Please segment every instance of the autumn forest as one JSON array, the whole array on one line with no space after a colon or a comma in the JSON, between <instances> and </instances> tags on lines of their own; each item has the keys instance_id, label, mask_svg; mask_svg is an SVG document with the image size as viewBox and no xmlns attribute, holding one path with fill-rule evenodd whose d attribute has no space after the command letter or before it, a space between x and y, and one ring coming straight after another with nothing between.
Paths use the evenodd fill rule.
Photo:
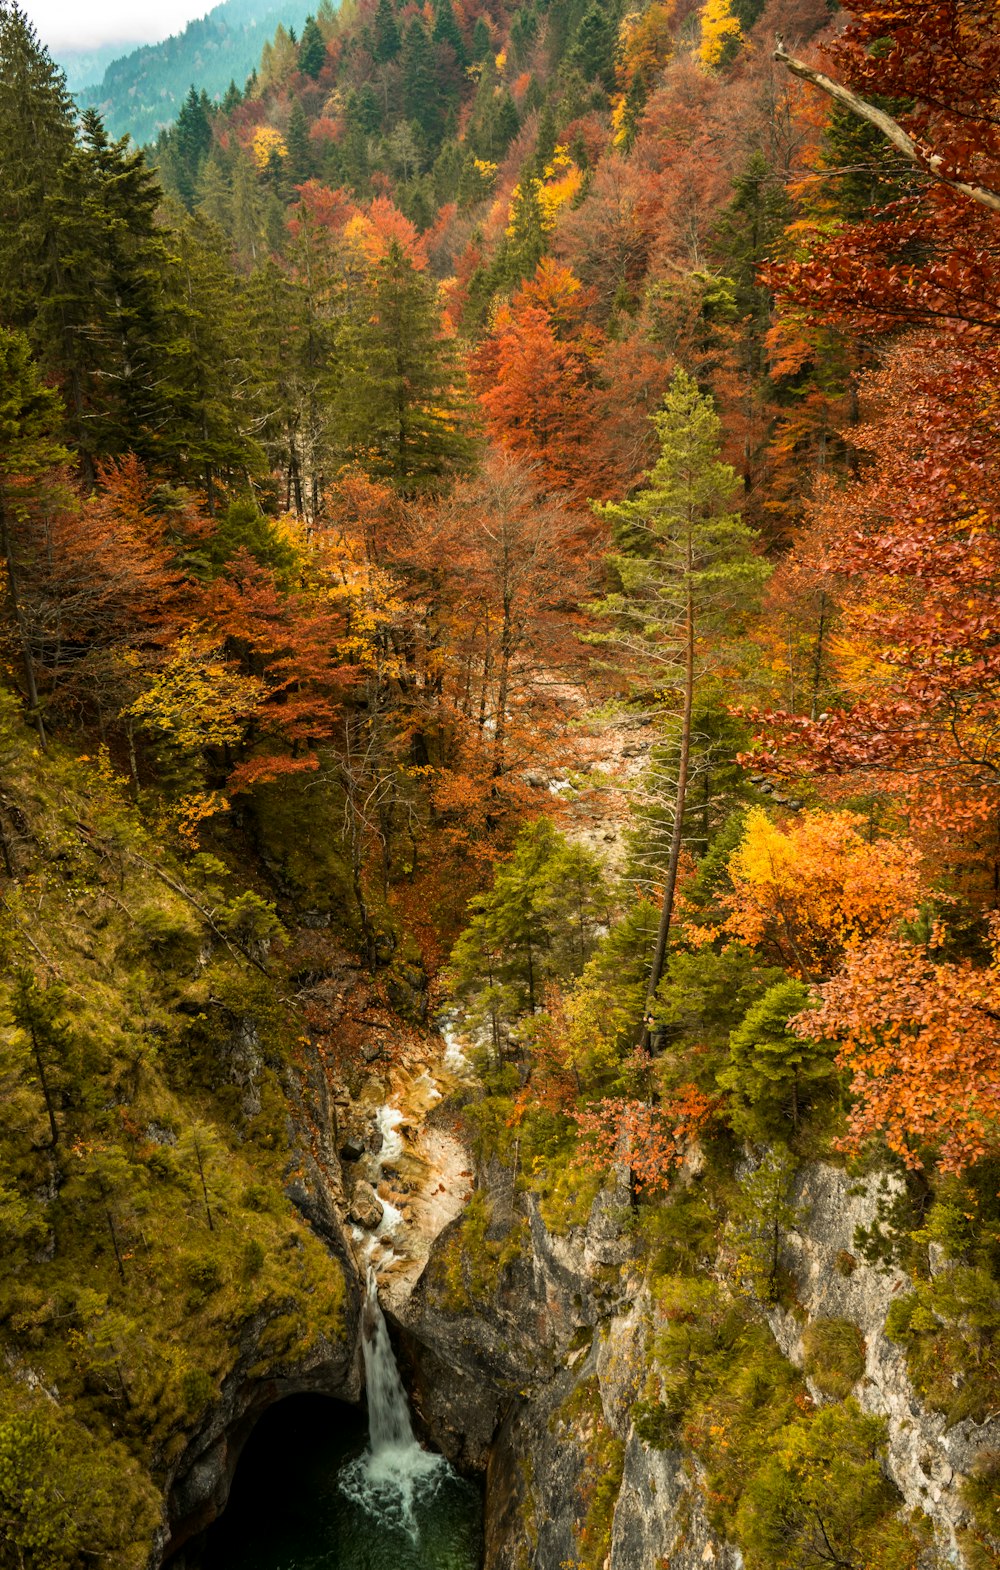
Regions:
<instances>
[{"instance_id":1,"label":"autumn forest","mask_svg":"<svg viewBox=\"0 0 1000 1570\"><path fill-rule=\"evenodd\" d=\"M982 1426L1000 1407L1000 539L1000 25L988 0L639 0L325 0L299 31L279 26L250 78L215 103L193 86L177 120L142 150L75 105L23 12L0 0L0 957L0 1567L27 1570L160 1564L163 1497L234 1365L229 1325L266 1324L259 1368L343 1338L351 1265L325 1209L328 1116L371 1060L407 1062L446 1026L464 1040L467 1072L448 1113L481 1172L499 1169L556 1232L584 1224L603 1182L623 1173L660 1339L628 1419L645 1443L695 1455L711 1520L752 1570L1000 1564L997 1449L967 1477L955 1558L893 1491L880 1426L825 1342L807 1394L764 1334L762 1314L796 1309L780 1248L808 1162L892 1180L858 1255L908 1277L885 1326L928 1410ZM440 1277L452 1313L492 1294L513 1256L479 1180ZM578 1564L599 1570L611 1540L599 1497L582 1510Z\"/></svg>"}]
</instances>

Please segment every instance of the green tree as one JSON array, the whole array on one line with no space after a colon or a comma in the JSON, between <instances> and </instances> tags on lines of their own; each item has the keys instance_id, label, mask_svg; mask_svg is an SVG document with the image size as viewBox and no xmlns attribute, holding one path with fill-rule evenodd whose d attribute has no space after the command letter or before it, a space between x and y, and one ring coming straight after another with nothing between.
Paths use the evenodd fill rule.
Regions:
<instances>
[{"instance_id":1,"label":"green tree","mask_svg":"<svg viewBox=\"0 0 1000 1570\"><path fill-rule=\"evenodd\" d=\"M749 1570L802 1570L827 1565L833 1570L862 1570L863 1566L878 1565L880 1570L904 1570L914 1563L915 1544L905 1524L895 1519L902 1498L886 1472L887 1426L884 1418L863 1413L854 1398L819 1410L808 1423L792 1422L774 1437L772 1454L747 1483L736 1517L736 1532Z\"/></svg>"},{"instance_id":2,"label":"green tree","mask_svg":"<svg viewBox=\"0 0 1000 1570\"><path fill-rule=\"evenodd\" d=\"M340 339L333 423L344 458L363 463L374 474L390 480L407 495L439 485L448 474L466 465L472 455L464 403L460 395L460 370L453 342L443 334L435 282L415 266L397 242L393 242L386 256L368 272Z\"/></svg>"},{"instance_id":3,"label":"green tree","mask_svg":"<svg viewBox=\"0 0 1000 1570\"><path fill-rule=\"evenodd\" d=\"M170 136L174 176L177 192L185 206L191 211L194 204L198 178L202 164L208 155L212 142L212 111L206 92L200 93L192 84Z\"/></svg>"},{"instance_id":4,"label":"green tree","mask_svg":"<svg viewBox=\"0 0 1000 1570\"><path fill-rule=\"evenodd\" d=\"M737 485L733 469L719 462L720 423L711 402L684 371L677 371L660 412L653 417L661 453L642 490L625 502L600 506L595 510L612 524L616 549L608 560L621 586L597 606L599 613L615 622L614 630L598 637L622 650L629 658L638 699L647 707L669 697L678 739L670 850L664 884L659 929L649 977L643 1043L648 1044L652 1008L668 945L687 807L696 697L718 660L724 633L728 644L767 575L767 566L753 555L755 533L728 507Z\"/></svg>"},{"instance_id":5,"label":"green tree","mask_svg":"<svg viewBox=\"0 0 1000 1570\"><path fill-rule=\"evenodd\" d=\"M56 1149L61 1138L56 1114L57 1099L64 1088L65 1073L71 1046L70 1030L65 1015L65 991L59 986L41 987L30 970L20 970L16 977L12 1000L12 1014L15 1025L23 1032L30 1046L31 1058L44 1102L50 1130L52 1150Z\"/></svg>"},{"instance_id":6,"label":"green tree","mask_svg":"<svg viewBox=\"0 0 1000 1570\"><path fill-rule=\"evenodd\" d=\"M450 48L459 67L465 68L468 58L464 41L453 10L452 0L435 0L434 11L434 24L432 30L432 39L435 44L445 44Z\"/></svg>"},{"instance_id":7,"label":"green tree","mask_svg":"<svg viewBox=\"0 0 1000 1570\"><path fill-rule=\"evenodd\" d=\"M441 93L432 40L423 22L416 16L409 21L404 34L401 53L403 113L418 129L428 154L434 156L442 138L447 108Z\"/></svg>"},{"instance_id":8,"label":"green tree","mask_svg":"<svg viewBox=\"0 0 1000 1570\"><path fill-rule=\"evenodd\" d=\"M288 182L293 188L303 184L315 176L315 162L313 146L310 140L308 123L300 100L296 99L291 108L286 136L287 153L285 163L285 170Z\"/></svg>"},{"instance_id":9,"label":"green tree","mask_svg":"<svg viewBox=\"0 0 1000 1570\"><path fill-rule=\"evenodd\" d=\"M718 1083L735 1097L732 1116L736 1132L762 1141L785 1133L788 1118L795 1132L799 1128L802 1114L816 1094L836 1081L835 1046L831 1043L809 1041L788 1031L788 1020L808 1006L809 990L797 979L785 979L772 985L763 997L751 1006L743 1020L730 1035L730 1065L718 1075Z\"/></svg>"},{"instance_id":10,"label":"green tree","mask_svg":"<svg viewBox=\"0 0 1000 1570\"><path fill-rule=\"evenodd\" d=\"M401 39L393 0L379 0L373 23L374 33L372 52L373 58L377 64L384 64L396 58L400 51Z\"/></svg>"},{"instance_id":11,"label":"green tree","mask_svg":"<svg viewBox=\"0 0 1000 1570\"><path fill-rule=\"evenodd\" d=\"M24 672L29 712L44 750L46 739L30 637L21 601L21 572L19 528L30 514L31 490L44 482L54 465L68 457L56 434L62 412L58 395L43 383L24 335L0 327L0 549L5 565L6 595L10 617L16 632Z\"/></svg>"},{"instance_id":12,"label":"green tree","mask_svg":"<svg viewBox=\"0 0 1000 1570\"><path fill-rule=\"evenodd\" d=\"M469 901L473 917L452 951L450 968L453 988L468 1004L471 1024L488 1025L495 1054L499 1057L518 1019L542 1009L547 981L565 982L581 974L602 930L610 923L610 898L599 860L584 848L566 841L545 817L524 828L517 837L513 858L497 871L492 890Z\"/></svg>"},{"instance_id":13,"label":"green tree","mask_svg":"<svg viewBox=\"0 0 1000 1570\"><path fill-rule=\"evenodd\" d=\"M726 1239L733 1255L736 1278L750 1294L764 1304L778 1301L781 1281L781 1249L785 1235L797 1222L798 1214L792 1199L795 1164L785 1147L775 1146L766 1151L758 1165L740 1181L737 1197L731 1208Z\"/></svg>"},{"instance_id":14,"label":"green tree","mask_svg":"<svg viewBox=\"0 0 1000 1570\"><path fill-rule=\"evenodd\" d=\"M585 13L581 20L567 57L569 65L578 68L586 82L598 81L610 93L615 89L615 61L618 32L616 16L609 7L594 3Z\"/></svg>"},{"instance_id":15,"label":"green tree","mask_svg":"<svg viewBox=\"0 0 1000 1570\"><path fill-rule=\"evenodd\" d=\"M710 1050L709 1073L714 1073L720 1061L727 1057L730 1035L766 991L784 978L779 967L762 965L759 954L739 943L731 943L719 950L709 947L676 950L669 954L657 993L654 1011L658 1030L664 1033L668 1042L677 1043L689 1078L692 1065L685 1049L695 1043Z\"/></svg>"},{"instance_id":16,"label":"green tree","mask_svg":"<svg viewBox=\"0 0 1000 1570\"><path fill-rule=\"evenodd\" d=\"M204 487L210 511L215 512L220 487L236 481L242 485L265 467L262 451L250 431L260 420L253 397L256 386L247 363L254 347L242 287L231 269L224 237L197 215L182 220L173 232L168 307L172 328L172 349L162 368L163 394L171 402L172 418L159 435L159 453L174 474Z\"/></svg>"},{"instance_id":17,"label":"green tree","mask_svg":"<svg viewBox=\"0 0 1000 1570\"><path fill-rule=\"evenodd\" d=\"M326 45L319 27L314 17L310 15L305 21L298 52L298 70L311 78L317 78L326 64Z\"/></svg>"}]
</instances>

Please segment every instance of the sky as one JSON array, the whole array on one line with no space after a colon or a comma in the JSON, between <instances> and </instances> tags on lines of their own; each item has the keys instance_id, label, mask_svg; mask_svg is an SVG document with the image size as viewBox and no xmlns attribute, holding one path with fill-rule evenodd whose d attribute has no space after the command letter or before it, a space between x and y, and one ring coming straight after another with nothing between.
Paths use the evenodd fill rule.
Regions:
<instances>
[{"instance_id":1,"label":"sky","mask_svg":"<svg viewBox=\"0 0 1000 1570\"><path fill-rule=\"evenodd\" d=\"M132 45L157 41L183 28L187 22L206 13L215 0L150 0L144 5L132 0L90 0L90 4L76 0L22 0L22 6L34 24L43 43L55 54L67 49L94 49L106 44Z\"/></svg>"}]
</instances>

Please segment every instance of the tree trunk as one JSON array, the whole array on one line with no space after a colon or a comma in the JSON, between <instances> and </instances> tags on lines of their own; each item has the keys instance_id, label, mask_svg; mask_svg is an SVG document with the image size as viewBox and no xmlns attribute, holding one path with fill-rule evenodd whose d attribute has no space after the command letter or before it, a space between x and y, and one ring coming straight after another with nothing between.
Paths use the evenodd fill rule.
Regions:
<instances>
[{"instance_id":1,"label":"tree trunk","mask_svg":"<svg viewBox=\"0 0 1000 1570\"><path fill-rule=\"evenodd\" d=\"M662 976L674 905L685 812L690 755L694 682L694 610L689 578L686 614L683 701L681 739L671 845L654 956L647 989L640 1046L643 1051L649 1051L652 1023L652 1010L658 985Z\"/></svg>"}]
</instances>

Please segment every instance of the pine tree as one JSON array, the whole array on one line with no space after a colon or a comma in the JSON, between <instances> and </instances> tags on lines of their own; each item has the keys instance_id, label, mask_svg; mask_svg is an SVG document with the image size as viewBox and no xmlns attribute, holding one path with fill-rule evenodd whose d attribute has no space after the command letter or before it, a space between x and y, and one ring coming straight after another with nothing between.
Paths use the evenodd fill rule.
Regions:
<instances>
[{"instance_id":1,"label":"pine tree","mask_svg":"<svg viewBox=\"0 0 1000 1570\"><path fill-rule=\"evenodd\" d=\"M457 394L460 372L453 344L442 332L435 285L393 241L385 258L370 271L342 340L337 410L334 426L341 435L345 456L364 463L376 476L391 479L405 494L436 486L449 473L467 463L472 453L461 402Z\"/></svg>"},{"instance_id":2,"label":"pine tree","mask_svg":"<svg viewBox=\"0 0 1000 1570\"><path fill-rule=\"evenodd\" d=\"M200 94L192 84L179 114L170 139L173 156L173 164L178 193L185 206L190 210L194 204L198 175L212 144L211 107L204 91Z\"/></svg>"},{"instance_id":3,"label":"pine tree","mask_svg":"<svg viewBox=\"0 0 1000 1570\"><path fill-rule=\"evenodd\" d=\"M43 383L24 334L0 327L0 551L5 567L5 591L11 621L16 631L24 672L29 713L36 726L43 748L46 741L31 641L21 602L21 571L19 525L30 512L33 488L67 455L57 439L61 412L57 395Z\"/></svg>"},{"instance_id":4,"label":"pine tree","mask_svg":"<svg viewBox=\"0 0 1000 1570\"><path fill-rule=\"evenodd\" d=\"M306 115L299 99L295 99L292 105L285 141L286 145L285 174L288 182L294 189L315 176L315 162Z\"/></svg>"},{"instance_id":5,"label":"pine tree","mask_svg":"<svg viewBox=\"0 0 1000 1570\"><path fill-rule=\"evenodd\" d=\"M298 69L305 75L315 79L323 69L326 63L326 46L321 32L314 17L310 15L305 22L298 53Z\"/></svg>"},{"instance_id":6,"label":"pine tree","mask_svg":"<svg viewBox=\"0 0 1000 1570\"><path fill-rule=\"evenodd\" d=\"M26 16L15 6L0 5L0 321L24 330L43 370L59 379L73 436L82 434L85 405L84 345L88 320L87 237L78 202L63 200L78 195L75 176L79 165L72 106L63 77L41 46Z\"/></svg>"},{"instance_id":7,"label":"pine tree","mask_svg":"<svg viewBox=\"0 0 1000 1570\"><path fill-rule=\"evenodd\" d=\"M451 0L435 0L435 17L432 32L432 39L435 44L445 44L452 50L456 62L463 70L468 61L468 57L463 38L455 16Z\"/></svg>"},{"instance_id":8,"label":"pine tree","mask_svg":"<svg viewBox=\"0 0 1000 1570\"><path fill-rule=\"evenodd\" d=\"M403 110L405 117L415 124L429 153L435 153L441 141L446 113L446 106L442 101L431 38L419 17L414 17L409 23L404 34L401 59L403 74Z\"/></svg>"},{"instance_id":9,"label":"pine tree","mask_svg":"<svg viewBox=\"0 0 1000 1570\"><path fill-rule=\"evenodd\" d=\"M653 417L661 452L644 488L628 501L596 508L613 527L616 548L609 561L622 586L597 606L601 614L615 619L616 630L599 638L625 651L634 662L639 693L673 694L679 732L670 853L665 878L658 935L649 978L642 1042L648 1045L652 1006L663 969L670 931L687 802L695 699L716 658L712 638L731 637L766 576L766 566L753 556L754 532L727 508L738 484L734 470L718 461L721 426L710 399L700 394L694 381L679 369L670 386L661 412Z\"/></svg>"},{"instance_id":10,"label":"pine tree","mask_svg":"<svg viewBox=\"0 0 1000 1570\"><path fill-rule=\"evenodd\" d=\"M86 447L96 458L131 451L149 462L155 454L155 433L169 416L160 392L160 370L169 337L163 302L168 259L167 247L156 217L163 194L141 151L131 146L127 138L110 142L96 109L87 109L81 119L80 190L91 265L91 321L86 347L90 399Z\"/></svg>"},{"instance_id":11,"label":"pine tree","mask_svg":"<svg viewBox=\"0 0 1000 1570\"><path fill-rule=\"evenodd\" d=\"M615 63L618 31L614 14L604 6L594 3L584 15L567 56L568 64L577 68L587 82L599 81L609 93L615 89Z\"/></svg>"},{"instance_id":12,"label":"pine tree","mask_svg":"<svg viewBox=\"0 0 1000 1570\"><path fill-rule=\"evenodd\" d=\"M172 406L172 417L159 435L159 452L171 471L204 488L210 511L215 511L219 485L263 471L263 454L249 431L258 421L258 410L247 402L252 384L244 363L249 352L248 323L239 285L230 267L224 237L197 216L180 223L172 233L170 281L171 350L163 365L164 394Z\"/></svg>"},{"instance_id":13,"label":"pine tree","mask_svg":"<svg viewBox=\"0 0 1000 1570\"><path fill-rule=\"evenodd\" d=\"M373 58L377 64L384 64L396 58L401 49L401 38L394 7L393 0L379 0L374 20Z\"/></svg>"}]
</instances>

